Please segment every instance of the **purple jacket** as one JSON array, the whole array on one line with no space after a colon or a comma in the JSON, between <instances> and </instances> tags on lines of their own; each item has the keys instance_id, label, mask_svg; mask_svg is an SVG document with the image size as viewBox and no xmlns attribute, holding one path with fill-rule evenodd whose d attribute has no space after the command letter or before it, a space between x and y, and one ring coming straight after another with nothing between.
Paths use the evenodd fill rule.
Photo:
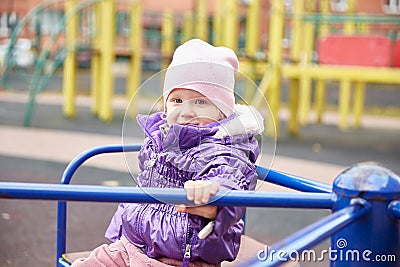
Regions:
<instances>
[{"instance_id":1,"label":"purple jacket","mask_svg":"<svg viewBox=\"0 0 400 267\"><path fill-rule=\"evenodd\" d=\"M138 116L138 122L147 136L138 157L140 168L138 179L138 185L142 187L182 188L186 180L216 180L221 182L221 190L254 190L256 183L255 163L259 152L258 143L254 136L261 130L249 130L241 124L249 119L240 121L236 114L224 120L204 126L184 125L172 125L168 130L163 130L166 121L161 118L161 113L156 113L149 116ZM185 213L176 212L172 204L121 203L112 220L106 233L106 237L111 241L115 241L123 235L132 243L143 250L149 257L156 258L167 257L185 262L199 260L214 264L227 260L234 260L237 256L244 227L242 217L245 211L245 207L219 207L213 230L205 239L199 239L196 234L210 221L202 217Z\"/></svg>"}]
</instances>

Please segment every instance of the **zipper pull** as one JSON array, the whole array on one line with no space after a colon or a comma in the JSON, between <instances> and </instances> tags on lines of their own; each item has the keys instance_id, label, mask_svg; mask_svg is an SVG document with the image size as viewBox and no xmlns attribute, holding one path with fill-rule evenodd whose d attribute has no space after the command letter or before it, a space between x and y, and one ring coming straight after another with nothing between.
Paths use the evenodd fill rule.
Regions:
<instances>
[{"instance_id":1,"label":"zipper pull","mask_svg":"<svg viewBox=\"0 0 400 267\"><path fill-rule=\"evenodd\" d=\"M182 267L188 267L189 265L191 254L191 246L190 244L186 244L186 246L184 256L182 263Z\"/></svg>"},{"instance_id":2,"label":"zipper pull","mask_svg":"<svg viewBox=\"0 0 400 267\"><path fill-rule=\"evenodd\" d=\"M190 258L191 256L191 246L190 244L186 244L186 247L184 257L186 258Z\"/></svg>"},{"instance_id":3,"label":"zipper pull","mask_svg":"<svg viewBox=\"0 0 400 267\"><path fill-rule=\"evenodd\" d=\"M154 166L158 156L158 154L155 154L152 159L151 159L147 162L147 166L148 168L152 168Z\"/></svg>"}]
</instances>

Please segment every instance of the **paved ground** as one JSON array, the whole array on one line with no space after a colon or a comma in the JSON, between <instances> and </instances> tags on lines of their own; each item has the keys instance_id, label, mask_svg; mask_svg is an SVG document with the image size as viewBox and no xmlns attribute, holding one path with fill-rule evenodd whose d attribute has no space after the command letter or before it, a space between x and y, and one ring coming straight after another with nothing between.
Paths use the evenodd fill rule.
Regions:
<instances>
[{"instance_id":1,"label":"paved ground","mask_svg":"<svg viewBox=\"0 0 400 267\"><path fill-rule=\"evenodd\" d=\"M73 120L64 118L62 114L59 95L45 94L39 97L30 129L21 126L26 99L19 94L0 91L0 181L11 181L57 183L67 163L75 156L84 150L94 146L113 143L121 143L122 122L126 103L122 100L118 100L114 103L115 107L114 120L107 125L91 116L87 98L79 99L78 117ZM361 161L377 161L383 163L396 172L400 174L400 120L390 120L371 118L365 118L365 126L361 129L351 129L345 132L339 131L334 125L311 125L303 128L298 138L292 138L284 134L286 125L282 125L283 134L277 144L274 160L271 167L285 172L329 183L346 167ZM0 266L54 266L55 258L55 232L56 202L46 201L6 200L0 199ZM247 234L259 240L270 244L329 214L328 210L262 209L248 210ZM116 205L96 203L71 203L69 207L68 249L73 250L87 250L104 241L103 233ZM120 154L112 157L99 157L91 161L77 173L74 183L97 184L117 183L123 185L134 184ZM271 154L264 154L260 165L271 165ZM262 190L280 191L285 189L277 187L263 185ZM302 266L329 266L326 261L322 263L303 263ZM142 135L137 131L132 131L132 139L140 142ZM320 250L330 245L327 241L315 248ZM272 140L265 140L266 147L274 147Z\"/></svg>"}]
</instances>

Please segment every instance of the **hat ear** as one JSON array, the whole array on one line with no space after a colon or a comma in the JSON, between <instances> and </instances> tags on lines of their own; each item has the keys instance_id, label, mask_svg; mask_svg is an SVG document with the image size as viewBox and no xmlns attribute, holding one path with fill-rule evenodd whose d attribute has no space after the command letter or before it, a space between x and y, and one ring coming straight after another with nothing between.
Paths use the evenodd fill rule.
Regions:
<instances>
[{"instance_id":1,"label":"hat ear","mask_svg":"<svg viewBox=\"0 0 400 267\"><path fill-rule=\"evenodd\" d=\"M213 47L214 57L217 60L213 60L212 62L228 66L232 68L237 71L239 67L239 62L237 57L233 50L229 48L220 46L221 47Z\"/></svg>"},{"instance_id":2,"label":"hat ear","mask_svg":"<svg viewBox=\"0 0 400 267\"><path fill-rule=\"evenodd\" d=\"M239 64L238 60L236 56L229 56L231 57L227 57L225 60L236 70L238 70L239 66Z\"/></svg>"}]
</instances>

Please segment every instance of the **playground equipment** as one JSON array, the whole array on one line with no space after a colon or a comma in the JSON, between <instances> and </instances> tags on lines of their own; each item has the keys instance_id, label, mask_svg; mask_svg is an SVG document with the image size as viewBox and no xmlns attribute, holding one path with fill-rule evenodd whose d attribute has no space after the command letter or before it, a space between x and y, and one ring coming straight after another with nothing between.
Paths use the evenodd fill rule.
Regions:
<instances>
[{"instance_id":1,"label":"playground equipment","mask_svg":"<svg viewBox=\"0 0 400 267\"><path fill-rule=\"evenodd\" d=\"M94 8L95 12L94 17L95 24L94 29L92 57L92 75L91 84L93 100L92 112L105 122L109 121L113 118L112 111L111 102L114 92L113 74L112 67L114 60L115 20L115 1L109 0L99 0ZM131 5L130 27L131 31L129 40L131 49L131 58L126 93L129 99L135 94L135 88L139 87L141 78L142 40L141 6L139 1L134 1ZM71 77L63 80L65 81L63 88L64 98L64 114L69 117L74 117L76 112L75 101L75 85L76 65L74 53L69 53L64 64L64 77ZM66 42L72 44L77 43L77 29L76 20L70 19L66 26ZM69 1L66 7L66 13L77 6L76 1Z\"/></svg>"},{"instance_id":2,"label":"playground equipment","mask_svg":"<svg viewBox=\"0 0 400 267\"><path fill-rule=\"evenodd\" d=\"M392 40L389 45L375 46L382 49L382 54L376 51L370 55L370 60L361 65L355 57L342 60L340 47L346 47L350 54L359 55L358 51L365 51L365 46L377 43L382 36L366 33L367 25L375 23L392 23L397 30L400 22L399 17L363 16L354 14L355 1L349 1L348 15L329 15L329 1L321 1L321 14L315 13L315 6L305 6L309 9L304 9L304 1L293 1L293 13L291 17L293 22L292 41L290 53L293 63L285 63L280 66L281 76L290 78L290 90L289 103L291 114L289 125L289 131L293 134L298 134L299 126L308 123L309 112L311 108L312 88L312 80L316 81L315 97L317 120L321 122L326 99L325 100L326 80L338 80L340 84L338 110L340 118L339 127L345 130L348 126L348 117L350 112L351 82L355 82L354 109L354 118L355 126L360 126L365 92L365 83L400 84L400 70L387 63L383 65L375 63L380 60L387 62L394 60L394 54L391 48ZM341 34L329 34L329 25L341 22L343 29ZM337 46L328 53L334 61L324 61L324 49L332 43ZM312 53L316 50L318 54L319 65L312 62ZM276 12L277 20L283 22L285 18L283 12ZM275 7L283 8L283 2L274 0ZM278 86L271 85L269 90L274 91L280 90ZM315 31L320 33L314 43L309 41L314 40ZM386 59L380 59L383 52ZM360 30L356 32L356 24ZM318 30L314 25L320 25ZM319 45L315 50L314 45Z\"/></svg>"},{"instance_id":3,"label":"playground equipment","mask_svg":"<svg viewBox=\"0 0 400 267\"><path fill-rule=\"evenodd\" d=\"M219 193L210 200L213 205L226 206L237 205L253 207L271 207L331 209L332 214L295 233L281 241L271 245L268 249L246 257L238 266L276 266L289 260L298 260L304 251L310 257L310 248L327 238L331 237L330 251L309 260L329 258L332 266L370 266L379 261L387 266L398 266L398 260L400 256L398 219L400 219L400 177L388 169L376 163L361 163L350 167L337 176L332 186L292 175L279 172L259 166L257 172L259 179L297 190L303 193L292 193L232 191L225 195ZM75 158L67 167L59 184L45 184L0 182L0 197L10 199L35 199L58 200L57 252L56 261L57 266L70 266L63 256L66 251L66 201L134 202L155 203L161 202L175 204L188 203L183 189L150 188L144 192L138 187L115 187L111 190L105 186L69 185L75 172L86 160L100 154L138 151L141 145L107 145L87 150Z\"/></svg>"},{"instance_id":4,"label":"playground equipment","mask_svg":"<svg viewBox=\"0 0 400 267\"><path fill-rule=\"evenodd\" d=\"M36 17L46 10L57 4L65 3L65 14L57 24L56 30L51 33L38 55L35 63L31 82L29 84L29 99L25 110L24 125L29 127L37 93L38 94L45 89L51 77L59 67L63 65L63 89L64 103L63 110L66 117L74 117L76 113L75 99L76 91L76 84L77 64L76 59L77 51L81 45L78 35L78 15L85 10L93 8L92 17L93 21L90 48L92 61L91 66L92 75L91 83L93 99L92 112L100 117L104 122L112 119L111 101L113 96L113 88L112 65L114 61L114 21L115 1L107 0L91 0L80 2L73 0L54 0L41 2L23 18L12 33L2 69L1 84L5 85L12 66L10 62L13 48L22 30ZM131 30L135 32L131 34L130 44L132 52L128 79L127 97L131 97L135 92L130 88L136 88L140 85L141 69L141 7L139 1L134 1L131 6ZM58 59L50 58L51 52L58 39L65 29L65 45Z\"/></svg>"},{"instance_id":5,"label":"playground equipment","mask_svg":"<svg viewBox=\"0 0 400 267\"><path fill-rule=\"evenodd\" d=\"M282 78L289 79L289 91L288 106L291 114L288 124L289 133L297 135L301 126L307 124L313 104L317 115L317 122L323 122L323 116L326 106L326 81L339 81L338 111L340 119L338 124L341 129L349 128L348 117L352 111L355 127L361 126L366 83L393 84L400 84L400 41L396 39L400 26L399 16L370 16L355 13L356 0L348 0L348 12L341 15L330 13L330 0L310 1L298 0L292 2L292 9L287 11L283 0L272 0L269 5L268 14L263 14L262 0L243 1L242 5L236 1L215 0L214 14L208 17L206 1L198 0L194 8L183 15L182 23L179 31L175 22L176 14L167 9L162 15L163 21L161 28L160 57L163 68L167 65L176 46L191 38L201 38L214 44L230 47L240 54L240 71L258 83L263 95L268 100L274 115L275 121L279 121L278 113L282 105ZM64 104L64 114L68 117L73 117L76 112L75 103L76 53L80 46L78 34L77 14L90 6L93 7L93 26L90 46L92 54L91 75L91 92L93 99L92 112L105 122L112 120L111 101L114 93L112 65L114 61L115 17L115 1L108 0L66 1L55 0L41 3L20 22L12 36L8 52L10 54L19 32L30 20L55 3L65 2L65 15L59 23L59 29L49 38L54 41L65 28L65 59L53 62L51 69L56 69L64 63L64 82L63 86ZM141 0L132 2L129 8L130 26L130 55L129 72L126 92L128 98L133 97L142 81L141 65L144 49L141 44L145 37L142 19L143 13ZM51 49L51 41L40 54L36 62L34 74L29 87L30 96L26 111L24 124L29 125L36 95L45 88L53 72L45 74L43 70ZM260 47L261 26L266 16L268 17L268 47ZM342 47L346 47L350 54L355 55L362 50L369 56L361 58L365 61L361 63L354 57L344 57L337 51L343 51ZM261 104L260 97L254 97L254 91L246 90L243 97L256 106ZM290 46L287 51L282 48L282 43L285 32L290 34ZM381 25L390 25L391 31L386 33L375 30ZM1 82L6 79L10 66L6 63ZM375 44L374 53L361 49ZM352 97L354 102L350 110Z\"/></svg>"}]
</instances>

